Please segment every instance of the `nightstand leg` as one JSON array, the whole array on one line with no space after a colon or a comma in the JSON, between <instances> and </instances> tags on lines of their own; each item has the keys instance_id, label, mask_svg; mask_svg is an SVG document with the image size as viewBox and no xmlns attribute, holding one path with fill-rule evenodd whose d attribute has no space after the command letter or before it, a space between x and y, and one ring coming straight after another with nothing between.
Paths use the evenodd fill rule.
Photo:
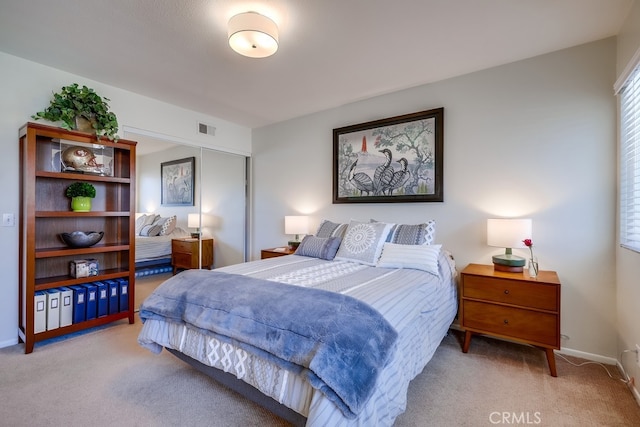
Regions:
<instances>
[{"instance_id":1,"label":"nightstand leg","mask_svg":"<svg viewBox=\"0 0 640 427\"><path fill-rule=\"evenodd\" d=\"M471 339L472 335L472 332L470 331L465 331L465 335L464 340L463 347L462 349L463 353L467 353L470 346Z\"/></svg>"},{"instance_id":2,"label":"nightstand leg","mask_svg":"<svg viewBox=\"0 0 640 427\"><path fill-rule=\"evenodd\" d=\"M551 375L551 376L556 377L557 377L557 373L555 359L555 355L553 349L549 348L546 348L545 350L548 363Z\"/></svg>"}]
</instances>

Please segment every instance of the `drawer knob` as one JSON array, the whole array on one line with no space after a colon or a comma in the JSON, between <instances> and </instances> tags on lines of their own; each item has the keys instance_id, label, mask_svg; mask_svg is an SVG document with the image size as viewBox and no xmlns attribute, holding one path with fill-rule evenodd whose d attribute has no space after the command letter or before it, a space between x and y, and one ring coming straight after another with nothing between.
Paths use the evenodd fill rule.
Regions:
<instances>
[{"instance_id":1,"label":"drawer knob","mask_svg":"<svg viewBox=\"0 0 640 427\"><path fill-rule=\"evenodd\" d=\"M507 288L505 291L504 289L504 294L508 295L509 294L509 290Z\"/></svg>"},{"instance_id":2,"label":"drawer knob","mask_svg":"<svg viewBox=\"0 0 640 427\"><path fill-rule=\"evenodd\" d=\"M509 323L508 319L504 319L503 321L505 325Z\"/></svg>"}]
</instances>

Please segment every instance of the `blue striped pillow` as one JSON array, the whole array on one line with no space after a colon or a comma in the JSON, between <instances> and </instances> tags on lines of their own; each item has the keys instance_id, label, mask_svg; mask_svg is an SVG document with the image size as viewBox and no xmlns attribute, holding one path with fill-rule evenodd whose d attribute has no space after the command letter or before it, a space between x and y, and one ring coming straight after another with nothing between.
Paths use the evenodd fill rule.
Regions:
<instances>
[{"instance_id":1,"label":"blue striped pillow","mask_svg":"<svg viewBox=\"0 0 640 427\"><path fill-rule=\"evenodd\" d=\"M324 238L308 235L303 238L294 255L307 256L327 260L333 260L340 246L341 238L337 237L332 237Z\"/></svg>"}]
</instances>

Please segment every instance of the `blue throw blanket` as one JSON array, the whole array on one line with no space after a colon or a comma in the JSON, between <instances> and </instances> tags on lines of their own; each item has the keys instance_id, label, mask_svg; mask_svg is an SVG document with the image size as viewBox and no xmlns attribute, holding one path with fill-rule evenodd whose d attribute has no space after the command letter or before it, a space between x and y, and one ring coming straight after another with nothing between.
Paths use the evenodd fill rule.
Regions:
<instances>
[{"instance_id":1,"label":"blue throw blanket","mask_svg":"<svg viewBox=\"0 0 640 427\"><path fill-rule=\"evenodd\" d=\"M141 320L158 319L181 324L188 324L209 333L228 337L249 351L259 349L258 354L269 353L273 361L289 368L291 363L308 369L302 370L308 377L312 385L330 398L348 418L355 418L372 394L379 373L383 368L392 352L398 334L381 314L367 304L349 296L322 290L288 285L250 277L213 271L187 270L171 278L158 287L143 303L140 310Z\"/></svg>"}]
</instances>

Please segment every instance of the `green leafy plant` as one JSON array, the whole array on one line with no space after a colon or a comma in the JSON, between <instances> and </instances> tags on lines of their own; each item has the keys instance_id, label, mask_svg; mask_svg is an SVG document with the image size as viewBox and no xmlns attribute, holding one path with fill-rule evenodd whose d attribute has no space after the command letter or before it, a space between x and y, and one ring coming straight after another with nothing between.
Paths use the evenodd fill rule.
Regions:
<instances>
[{"instance_id":1,"label":"green leafy plant","mask_svg":"<svg viewBox=\"0 0 640 427\"><path fill-rule=\"evenodd\" d=\"M91 184L87 182L73 182L66 190L66 196L71 198L76 197L84 197L95 198L96 194L95 187Z\"/></svg>"},{"instance_id":2,"label":"green leafy plant","mask_svg":"<svg viewBox=\"0 0 640 427\"><path fill-rule=\"evenodd\" d=\"M59 93L54 93L49 106L43 111L38 112L31 117L36 120L43 119L55 122L62 122L61 127L68 130L75 129L77 116L82 117L90 122L97 136L105 136L111 140L117 141L118 122L115 114L109 111L108 98L99 96L94 90L85 86L79 87L77 83L63 87Z\"/></svg>"}]
</instances>

